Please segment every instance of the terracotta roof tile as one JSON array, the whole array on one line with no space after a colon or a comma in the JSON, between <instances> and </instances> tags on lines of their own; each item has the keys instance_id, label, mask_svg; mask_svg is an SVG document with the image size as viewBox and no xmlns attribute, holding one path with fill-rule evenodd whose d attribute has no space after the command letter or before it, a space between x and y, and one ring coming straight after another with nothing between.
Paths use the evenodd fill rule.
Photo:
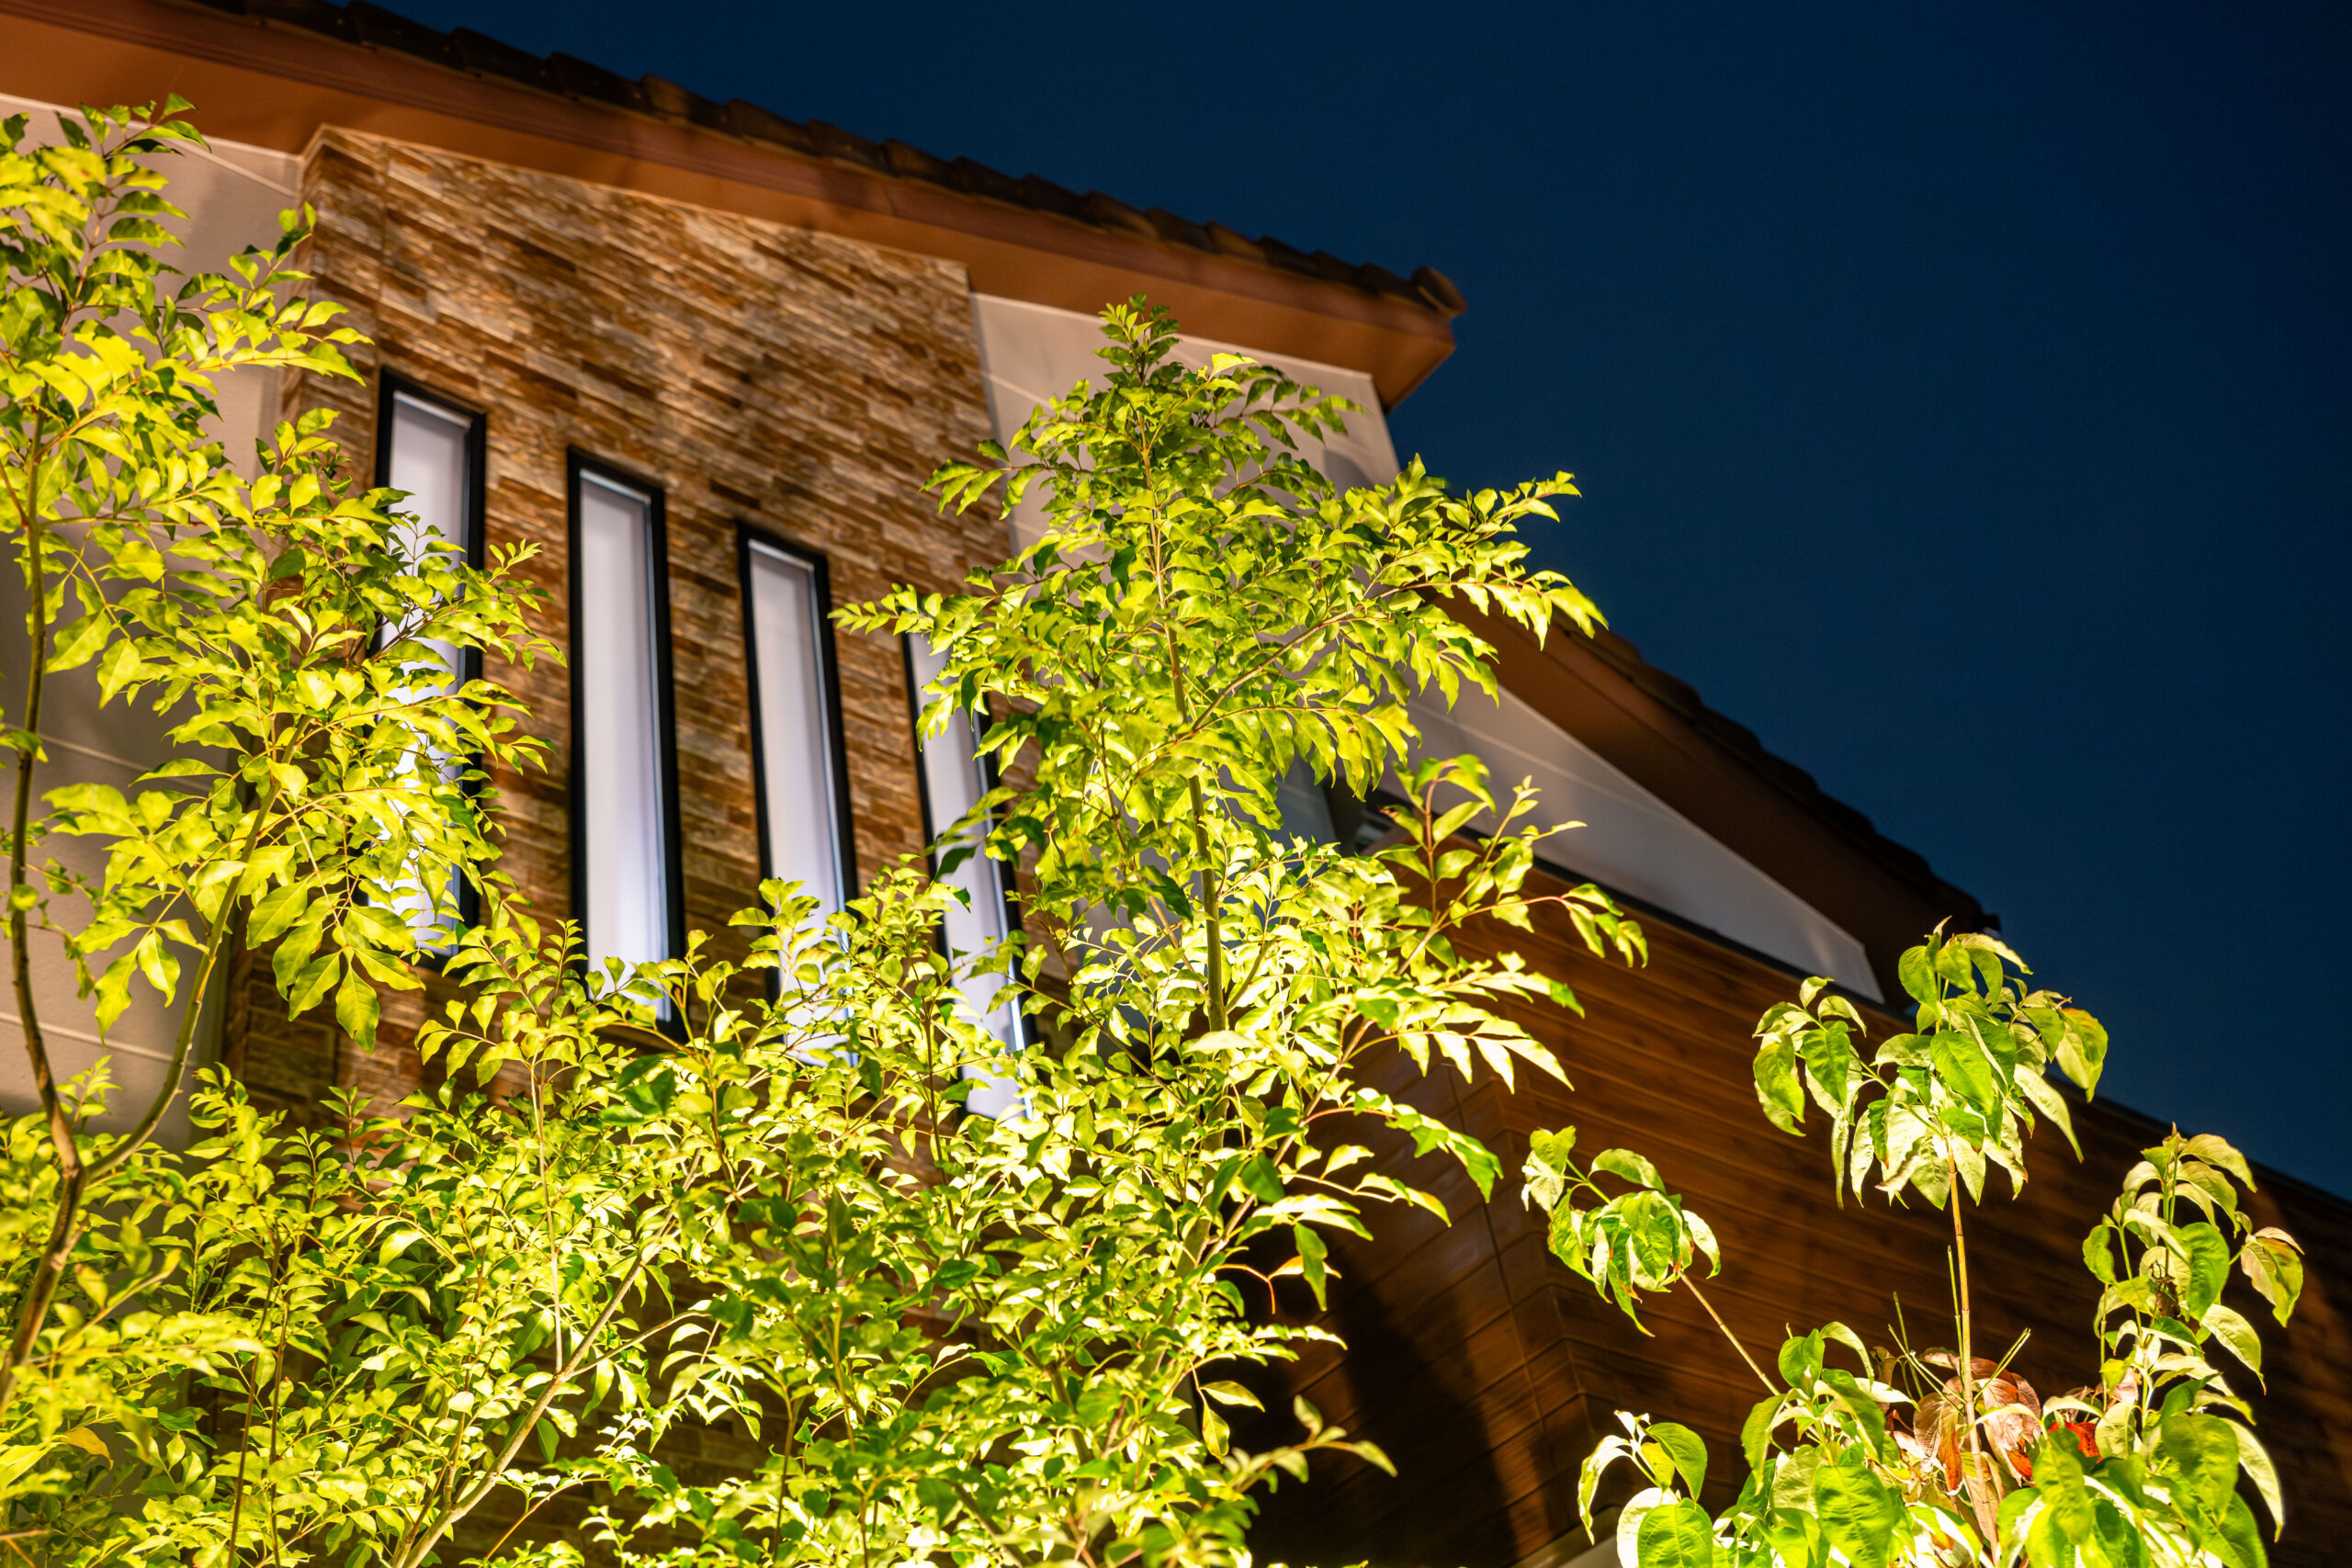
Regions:
<instances>
[{"instance_id":1,"label":"terracotta roof tile","mask_svg":"<svg viewBox=\"0 0 2352 1568\"><path fill-rule=\"evenodd\" d=\"M732 99L721 108L724 130L744 139L770 142L812 157L818 154L817 144L805 127L742 99Z\"/></svg>"},{"instance_id":2,"label":"terracotta roof tile","mask_svg":"<svg viewBox=\"0 0 2352 1568\"><path fill-rule=\"evenodd\" d=\"M559 52L546 57L545 66L548 80L556 88L569 96L641 112L652 112L638 83L576 57Z\"/></svg>"},{"instance_id":3,"label":"terracotta roof tile","mask_svg":"<svg viewBox=\"0 0 2352 1568\"><path fill-rule=\"evenodd\" d=\"M1350 263L1324 252L1307 254L1270 237L1252 242L1221 224L1195 222L1159 208L1142 210L1098 190L1080 196L1034 174L1017 178L966 158L947 160L899 141L875 141L820 121L797 122L740 99L719 106L676 84L651 75L636 81L566 54L537 56L462 27L446 34L365 0L337 6L327 0L187 0L211 9L418 58L438 64L635 113L689 123L814 157L847 162L887 175L956 189L972 197L1052 213L1077 222L1312 276L1419 306L1448 320L1466 309L1459 291L1432 268L1421 267L1407 282L1383 267Z\"/></svg>"},{"instance_id":4,"label":"terracotta roof tile","mask_svg":"<svg viewBox=\"0 0 2352 1568\"><path fill-rule=\"evenodd\" d=\"M481 74L499 76L551 91L539 58L471 29L460 28L447 35L452 51L451 62L461 69Z\"/></svg>"},{"instance_id":5,"label":"terracotta roof tile","mask_svg":"<svg viewBox=\"0 0 2352 1568\"><path fill-rule=\"evenodd\" d=\"M881 144L821 120L806 121L805 129L820 154L884 173L893 173L889 161Z\"/></svg>"},{"instance_id":6,"label":"terracotta roof tile","mask_svg":"<svg viewBox=\"0 0 2352 1568\"><path fill-rule=\"evenodd\" d=\"M727 130L727 121L722 107L679 85L656 76L648 75L640 79L639 85L649 110L664 118L677 119L716 130Z\"/></svg>"}]
</instances>

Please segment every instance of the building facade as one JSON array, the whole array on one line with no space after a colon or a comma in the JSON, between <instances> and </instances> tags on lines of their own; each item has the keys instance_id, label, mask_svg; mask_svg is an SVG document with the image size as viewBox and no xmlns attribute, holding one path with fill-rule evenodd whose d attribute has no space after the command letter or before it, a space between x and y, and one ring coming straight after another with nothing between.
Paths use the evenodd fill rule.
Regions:
<instances>
[{"instance_id":1,"label":"building facade","mask_svg":"<svg viewBox=\"0 0 2352 1568\"><path fill-rule=\"evenodd\" d=\"M1447 355L1461 298L1439 273L1396 274L735 104L323 0L0 0L0 113L187 96L215 146L175 171L198 264L274 236L279 209L307 202L319 215L309 269L373 344L354 357L364 382L256 377L225 390L222 432L236 452L285 413L328 405L354 465L414 494L426 522L468 549L526 543L564 664L487 671L522 695L550 766L497 781L508 810L505 870L542 904L583 917L592 951L650 957L692 927L720 933L763 874L795 876L841 900L970 799L969 756L915 744L919 649L833 631L825 611L902 582L941 592L1005 555L1025 520L938 516L919 481L1093 370L1094 309L1141 292L1178 312L1192 355L1238 348L1356 400L1366 410L1318 458L1336 479L1379 482L1397 468L1383 417ZM1602 881L1644 911L1654 957L1635 973L1591 961L1565 931L1520 942L1586 998L1585 1019L1528 1015L1577 1087L1399 1077L1398 1092L1484 1138L1515 1169L1532 1131L1575 1122L1589 1144L1643 1148L1731 1244L1717 1303L1750 1347L1829 1317L1879 1338L1895 1293L1920 1317L1947 1299L1939 1215L1837 1207L1819 1143L1782 1138L1757 1112L1747 1073L1755 1019L1805 975L1829 975L1865 1005L1897 996L1895 956L1938 921L1980 930L1985 911L1616 637L1533 639L1483 624L1500 654L1501 700L1420 715L1430 745L1539 784L1548 816L1589 825L1559 840L1557 876ZM1575 1523L1575 1469L1619 1407L1681 1418L1705 1434L1726 1477L1753 1388L1695 1305L1660 1301L1645 1338L1545 1254L1541 1215L1436 1178L1455 1223L1390 1214L1374 1242L1334 1251L1344 1274L1327 1317L1353 1350L1290 1368L1285 1382L1399 1461L1399 1480L1345 1463L1268 1499L1262 1552L1290 1562L1551 1567L1587 1550ZM2279 1562L2326 1562L2352 1520L2352 1216L2337 1200L2272 1178L2256 1209L2312 1248L2304 1308L2274 1343L2263 1425L2294 1510ZM2075 1247L2152 1129L2125 1112L2088 1107L2080 1166L2044 1138L2023 1201L1983 1210L1987 1340L2032 1331L2019 1365L2046 1393L2083 1382L2094 1289ZM246 962L217 998L206 1038L260 1100L301 1114L338 1085L396 1100L422 1081L398 1012L371 1055L314 1016L288 1024L265 967ZM125 783L158 743L80 694L55 727L61 770ZM117 1032L121 1077L159 1073L172 1020L154 1009Z\"/></svg>"}]
</instances>

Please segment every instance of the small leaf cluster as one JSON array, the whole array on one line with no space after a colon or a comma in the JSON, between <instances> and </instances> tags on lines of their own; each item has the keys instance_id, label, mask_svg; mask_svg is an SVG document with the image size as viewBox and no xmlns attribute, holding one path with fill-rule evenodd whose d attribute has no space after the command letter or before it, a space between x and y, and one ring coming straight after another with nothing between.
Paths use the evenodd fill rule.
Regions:
<instances>
[{"instance_id":1,"label":"small leaf cluster","mask_svg":"<svg viewBox=\"0 0 2352 1568\"><path fill-rule=\"evenodd\" d=\"M1105 310L1104 382L1041 404L1006 446L984 445L981 462L948 464L931 481L943 504L965 510L1001 493L1008 506L1041 491L1046 526L1036 542L960 596L899 592L840 617L847 627L922 634L947 661L924 710L926 734L954 713L999 703L983 745L998 757L1021 756L1035 787L998 800L1000 839L1035 854L1041 911L1063 919L1080 905L1136 912L1149 899L1188 897L1166 859L1181 843L1214 860L1221 850L1198 839L1204 805L1238 823L1275 822L1274 787L1295 760L1367 796L1417 739L1407 703L1427 686L1451 703L1465 684L1492 695L1491 648L1445 611L1448 600L1490 608L1543 635L1555 615L1588 630L1600 620L1589 599L1559 574L1528 570L1519 524L1555 515L1547 498L1576 493L1567 477L1456 497L1416 462L1389 485L1341 490L1311 465L1304 446L1341 429L1351 405L1238 355L1220 355L1197 372L1174 358L1175 321L1140 299Z\"/></svg>"},{"instance_id":2,"label":"small leaf cluster","mask_svg":"<svg viewBox=\"0 0 2352 1568\"><path fill-rule=\"evenodd\" d=\"M0 1499L45 1498L54 1526L116 1518L128 1505L107 1477L185 1470L192 1417L168 1380L209 1376L277 1341L251 1299L203 1297L196 1281L212 1209L185 1196L234 1164L226 1149L167 1158L150 1143L192 1059L207 995L237 942L266 954L280 993L295 1013L323 1006L363 1048L373 1044L381 989L416 987L420 927L447 915L458 879L495 886L490 768L531 765L540 748L515 732L516 704L492 682L461 680L466 651L527 664L547 648L526 621L536 595L516 575L528 550L502 550L481 570L421 534L394 492L354 484L321 412L280 424L241 467L215 437L222 378L269 371L353 378L336 306L305 298L297 258L311 230L307 210L282 214L278 238L210 274L173 268L164 163L201 141L176 101L61 116L55 140L36 145L21 115L0 124L0 527L23 592L26 637L10 713L7 921L22 1037L41 1111L10 1129L5 1180L17 1196L0 1258L9 1344L0 1393ZM47 1052L51 1030L95 1027L104 1047L141 985L177 1013L164 1083L118 1136L91 1130L117 1096L103 1069L61 1082ZM51 784L58 676L87 668L104 713L157 715L165 754L129 786ZM28 977L34 942L54 942L74 971L86 1010L69 1022L44 1016ZM272 1205L261 1188L235 1187L220 1213Z\"/></svg>"},{"instance_id":3,"label":"small leaf cluster","mask_svg":"<svg viewBox=\"0 0 2352 1568\"><path fill-rule=\"evenodd\" d=\"M1664 1187L1656 1167L1643 1156L1618 1147L1594 1155L1588 1171L1574 1161L1575 1128L1533 1134L1525 1168L1523 1199L1550 1214L1548 1245L1552 1254L1609 1297L1640 1327L1635 1303L1640 1292L1670 1290L1703 1254L1713 1273L1720 1270L1719 1247L1709 1224ZM1632 1190L1611 1194L1596 1179L1604 1172L1632 1184Z\"/></svg>"},{"instance_id":4,"label":"small leaf cluster","mask_svg":"<svg viewBox=\"0 0 2352 1568\"><path fill-rule=\"evenodd\" d=\"M2015 1187L2025 1181L2023 1142L2040 1112L2075 1144L2066 1101L2047 1077L2053 1065L2087 1095L2096 1089L2108 1042L2097 1020L2047 990L2030 990L2007 971L2029 973L2014 953L1988 934L1938 932L1902 954L1899 976L1917 1007L1914 1030L1885 1039L1866 1062L1860 1053L1861 1018L1851 1003L1820 977L1805 981L1796 1003L1778 1003L1759 1021L1753 1076L1759 1102L1776 1127L1801 1135L1809 1098L1831 1117L1831 1170L1841 1197L1848 1183L1859 1196L1876 1171L1878 1189L1894 1198L1912 1191L1940 1209L1957 1179L1972 1200L1981 1200L1987 1163L2006 1170Z\"/></svg>"}]
</instances>

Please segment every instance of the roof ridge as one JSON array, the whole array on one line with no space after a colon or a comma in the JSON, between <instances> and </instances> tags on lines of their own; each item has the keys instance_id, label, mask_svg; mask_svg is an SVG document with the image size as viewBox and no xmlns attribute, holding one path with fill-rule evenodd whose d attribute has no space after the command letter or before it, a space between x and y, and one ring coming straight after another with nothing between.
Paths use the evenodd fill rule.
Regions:
<instances>
[{"instance_id":1,"label":"roof ridge","mask_svg":"<svg viewBox=\"0 0 2352 1568\"><path fill-rule=\"evenodd\" d=\"M782 149L801 157L853 164L870 174L949 189L965 197L1053 215L1079 224L1320 279L1419 308L1449 322L1467 307L1453 280L1425 265L1405 278L1374 263L1349 263L1326 252L1305 253L1270 235L1250 241L1220 223L1197 223L1158 207L1139 210L1099 189L1080 195L1035 174L1015 177L968 158L945 159L897 139L875 141L820 120L797 121L740 98L720 105L674 82L649 74L635 80L561 51L542 57L462 26L445 33L367 0L173 0L264 25L294 28L360 47L393 51L445 68Z\"/></svg>"}]
</instances>

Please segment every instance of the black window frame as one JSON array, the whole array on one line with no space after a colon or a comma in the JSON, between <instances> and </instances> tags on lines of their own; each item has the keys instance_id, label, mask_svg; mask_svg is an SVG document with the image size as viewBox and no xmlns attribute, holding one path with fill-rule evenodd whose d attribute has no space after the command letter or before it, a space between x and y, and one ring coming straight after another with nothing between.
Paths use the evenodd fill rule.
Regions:
<instances>
[{"instance_id":1,"label":"black window frame","mask_svg":"<svg viewBox=\"0 0 2352 1568\"><path fill-rule=\"evenodd\" d=\"M568 640L576 652L582 615L580 558L581 495L587 476L594 475L648 497L649 582L655 656L656 737L661 773L661 830L663 839L666 958L682 958L685 950L685 916L665 488L641 472L576 447L566 449ZM588 964L588 897L593 852L586 826L586 778L580 761L584 750L585 728L579 664L575 657L569 670L570 747L567 795L571 858L571 910L582 936L582 964ZM673 1015L663 1021L675 1028Z\"/></svg>"},{"instance_id":2,"label":"black window frame","mask_svg":"<svg viewBox=\"0 0 2352 1568\"><path fill-rule=\"evenodd\" d=\"M770 859L770 800L766 775L763 716L759 685L757 636L753 610L752 548L756 542L786 556L810 570L818 631L816 642L836 820L839 892L843 906L857 897L861 884L856 859L854 825L830 580L828 554L771 526L739 518L736 522L739 587L754 797L757 863L762 882L778 874Z\"/></svg>"},{"instance_id":3,"label":"black window frame","mask_svg":"<svg viewBox=\"0 0 2352 1568\"><path fill-rule=\"evenodd\" d=\"M480 570L486 563L486 466L488 411L442 392L388 366L379 369L373 475L375 489L390 489L395 408L399 397L405 396L467 423L464 449L468 471L463 498L464 558L468 566ZM477 924L481 914L481 894L471 879L460 874L458 879L457 917L461 929ZM461 686L483 678L482 656L478 646L464 649L458 680ZM413 960L438 972L455 951L454 942L448 951L418 949ZM469 801L480 806L484 781L479 777L467 779L462 786ZM481 772L481 758L468 759L469 772Z\"/></svg>"}]
</instances>

